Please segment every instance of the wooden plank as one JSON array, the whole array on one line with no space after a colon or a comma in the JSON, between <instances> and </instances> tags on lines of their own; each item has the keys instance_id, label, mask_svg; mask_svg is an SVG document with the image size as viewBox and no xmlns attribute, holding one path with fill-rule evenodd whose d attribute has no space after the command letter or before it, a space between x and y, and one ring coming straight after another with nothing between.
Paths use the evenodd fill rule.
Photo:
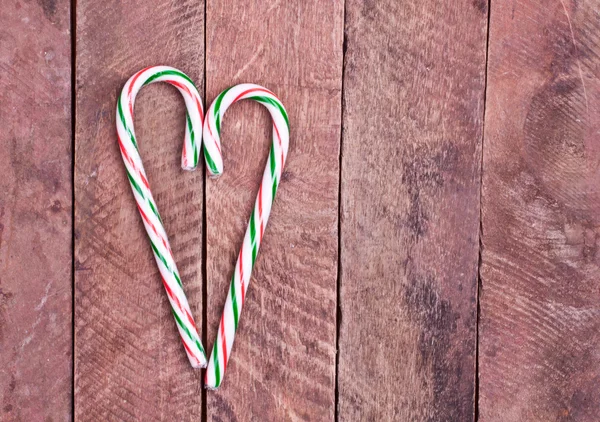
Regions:
<instances>
[{"instance_id":1,"label":"wooden plank","mask_svg":"<svg viewBox=\"0 0 600 422\"><path fill-rule=\"evenodd\" d=\"M474 400L480 169L485 73L487 2L384 1L368 2L349 0L346 6L347 53L345 58L341 201L341 320L339 344L339 420L464 421L474 420Z\"/></svg>"},{"instance_id":2,"label":"wooden plank","mask_svg":"<svg viewBox=\"0 0 600 422\"><path fill-rule=\"evenodd\" d=\"M0 156L3 164L0 168L0 420L69 420L71 411L72 359L72 304L71 249L72 240L71 127L71 63L70 2L66 0L26 2L10 0L2 2L0 17L0 118L4 126L0 132Z\"/></svg>"},{"instance_id":3,"label":"wooden plank","mask_svg":"<svg viewBox=\"0 0 600 422\"><path fill-rule=\"evenodd\" d=\"M600 84L598 77L600 66L600 3L564 0L548 2L524 0L507 7L492 2L484 151L483 205L483 238L480 346L480 421L597 421L600 413L600 280L598 245L600 237L600 144Z\"/></svg>"},{"instance_id":4,"label":"wooden plank","mask_svg":"<svg viewBox=\"0 0 600 422\"><path fill-rule=\"evenodd\" d=\"M82 420L199 420L202 412L201 387L201 372L191 369L180 341L154 259L129 187L117 144L114 116L117 96L128 77L141 68L156 64L167 64L185 71L202 88L204 53L204 4L194 0L172 2L159 0L110 1L78 0L77 5L76 217L75 408L75 418ZM164 222L192 310L198 321L202 321L202 240L203 172L184 173L179 166L185 123L185 108L178 92L167 85L153 85L142 90L136 102L136 133L152 189Z\"/></svg>"},{"instance_id":5,"label":"wooden plank","mask_svg":"<svg viewBox=\"0 0 600 422\"><path fill-rule=\"evenodd\" d=\"M207 2L207 97L212 100L222 90L235 83L250 82L261 84L271 89L281 98L289 113L291 136L289 156L255 268L223 386L207 395L207 415L209 420L332 420L334 416L338 197L343 21L343 2L243 2L228 0ZM216 336L218 323L248 219L257 193L271 140L268 113L258 104L247 102L232 107L223 124L224 175L218 180L208 179L206 184L208 309L208 335L210 347Z\"/></svg>"}]
</instances>

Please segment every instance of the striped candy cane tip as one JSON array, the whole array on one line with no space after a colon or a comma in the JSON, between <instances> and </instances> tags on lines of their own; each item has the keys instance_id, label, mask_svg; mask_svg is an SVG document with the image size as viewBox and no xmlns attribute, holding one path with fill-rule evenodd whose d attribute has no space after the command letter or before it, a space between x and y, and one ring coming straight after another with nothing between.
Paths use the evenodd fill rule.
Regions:
<instances>
[{"instance_id":1,"label":"striped candy cane tip","mask_svg":"<svg viewBox=\"0 0 600 422\"><path fill-rule=\"evenodd\" d=\"M187 170L193 170L198 165L203 121L204 117L200 96L191 79L182 72L174 68L165 66L153 66L141 70L133 75L126 83L117 101L116 122L118 141L128 179L143 223L150 241L151 246L184 348L192 367L199 368L206 366L206 357L179 274L158 209L152 195L147 177L143 166L133 125L134 107L136 95L143 86L157 82L166 82L176 87L183 96L186 107L186 129L182 152L182 167Z\"/></svg>"},{"instance_id":2,"label":"striped candy cane tip","mask_svg":"<svg viewBox=\"0 0 600 422\"><path fill-rule=\"evenodd\" d=\"M182 151L182 167L186 170L194 170L198 164L200 148L202 126L204 118L201 99L197 89L191 79L184 73L174 68L166 66L153 66L141 70L132 76L126 83L117 104L117 127L123 126L127 129L125 139L131 139L137 150L137 143L132 121L135 98L140 89L146 85L157 82L165 82L177 88L184 98L187 111L186 118L185 136Z\"/></svg>"},{"instance_id":3,"label":"striped candy cane tip","mask_svg":"<svg viewBox=\"0 0 600 422\"><path fill-rule=\"evenodd\" d=\"M245 99L252 99L264 105L271 114L273 126L273 140L262 180L234 271L223 312L219 324L217 338L211 353L205 378L205 387L209 389L217 389L221 384L230 358L234 340L251 275L281 176L287 156L289 144L289 121L287 113L281 101L270 91L263 87L252 84L242 84L226 89L216 98L207 112L203 129L204 150L209 153L211 159L207 159L208 175L217 176L223 172L220 137L222 119L227 109L236 102Z\"/></svg>"}]
</instances>

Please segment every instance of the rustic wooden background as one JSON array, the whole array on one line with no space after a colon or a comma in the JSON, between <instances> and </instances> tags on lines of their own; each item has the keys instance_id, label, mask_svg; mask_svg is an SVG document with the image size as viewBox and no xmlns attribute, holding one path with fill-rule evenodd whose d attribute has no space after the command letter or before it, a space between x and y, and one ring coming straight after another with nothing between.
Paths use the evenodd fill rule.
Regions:
<instances>
[{"instance_id":1,"label":"rustic wooden background","mask_svg":"<svg viewBox=\"0 0 600 422\"><path fill-rule=\"evenodd\" d=\"M599 421L600 409L600 0L412 0L242 1L228 0L4 0L0 6L0 347L0 421L210 420L227 421ZM202 372L189 369L125 175L116 140L114 116L116 96L131 73L152 64L168 64L190 74L205 97L205 107L225 87L242 82L263 84L278 93L289 111L292 132L289 159L258 260L224 386L216 393L202 389ZM137 103L136 126L145 163L195 315L202 323L205 346L211 347L237 252L261 176L270 137L267 113L256 104L235 105L224 122L225 174L217 181L178 169L184 126L183 102L170 86L144 88Z\"/></svg>"}]
</instances>

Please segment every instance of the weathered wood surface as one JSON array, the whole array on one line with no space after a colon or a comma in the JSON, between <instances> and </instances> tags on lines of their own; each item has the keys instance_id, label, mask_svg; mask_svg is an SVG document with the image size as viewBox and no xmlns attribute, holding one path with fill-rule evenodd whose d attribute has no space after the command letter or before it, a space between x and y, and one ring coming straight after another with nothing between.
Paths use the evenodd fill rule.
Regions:
<instances>
[{"instance_id":1,"label":"weathered wood surface","mask_svg":"<svg viewBox=\"0 0 600 422\"><path fill-rule=\"evenodd\" d=\"M169 64L185 72L202 87L204 55L204 3L193 0L185 1L139 0L134 2L79 0L77 4L77 90L75 176L76 189L75 304L75 417L79 420L200 420L202 410L201 372L191 370L182 346L147 238L129 186L117 143L114 117L117 95L128 78L139 69L153 64ZM153 85L142 89L136 103L136 133L149 180L166 228L192 310L200 325L202 318L202 246L203 170L188 174L180 169L180 158L185 122L185 108L178 92L170 86Z\"/></svg>"},{"instance_id":2,"label":"weathered wood surface","mask_svg":"<svg viewBox=\"0 0 600 422\"><path fill-rule=\"evenodd\" d=\"M487 3L481 0L452 2L334 1L253 2L184 0L76 1L76 116L71 115L71 62L70 1L7 1L0 8L0 156L5 164L0 169L0 420L312 420L343 420L474 421L477 396L480 421L597 421L600 413L600 255L600 81L600 5L599 1L551 0L492 1L487 88L485 84ZM151 64L170 64L188 73L211 101L226 86L251 81L275 90L289 110L292 131L289 159L257 262L225 382L218 392L201 393L201 372L189 368L126 177L116 141L114 116L117 95L130 74ZM155 85L142 91L137 102L136 129L146 167L194 313L211 349L233 267L261 177L271 137L268 115L259 104L243 103L230 109L223 125L224 175L216 181L180 170L179 159L184 130L184 104L174 88ZM481 272L480 327L476 329L478 252ZM75 163L75 234L72 229L72 159ZM340 277L338 286L338 204L341 209ZM76 149L71 151L71 118L76 118ZM475 378L477 335L479 339L479 392ZM72 306L71 265L75 267L75 310ZM202 280L203 252L208 279L206 288ZM342 72L344 25L346 32L344 76ZM203 223L204 183L206 190L206 227ZM203 288L209 308L203 309Z\"/></svg>"},{"instance_id":3,"label":"weathered wood surface","mask_svg":"<svg viewBox=\"0 0 600 422\"><path fill-rule=\"evenodd\" d=\"M0 241L0 421L69 420L71 416L72 331L71 326L72 189L71 180L71 48L69 2L64 0L31 2L5 0L0 7L0 119L2 126L0 133Z\"/></svg>"},{"instance_id":4,"label":"weathered wood surface","mask_svg":"<svg viewBox=\"0 0 600 422\"><path fill-rule=\"evenodd\" d=\"M343 25L343 2L249 2L207 1L207 56L206 73L207 97L211 100L228 86L243 82L262 84L272 90L281 98L289 113L291 132L289 156L255 268L223 386L219 391L207 393L207 417L213 421L246 420L333 420L335 399L335 368L338 195ZM259 104L247 102L233 106L224 119L222 136L225 170L220 179L206 181L208 322L208 340L212 346L236 259L260 182L271 140L271 126L266 110Z\"/></svg>"},{"instance_id":5,"label":"weathered wood surface","mask_svg":"<svg viewBox=\"0 0 600 422\"><path fill-rule=\"evenodd\" d=\"M468 421L474 419L477 272L479 241L479 195L486 50L487 7L485 2L399 2L393 1L367 2L349 0L346 5L347 50L345 55L341 198L341 321L339 345L339 419L345 421L374 420L423 421Z\"/></svg>"},{"instance_id":6,"label":"weathered wood surface","mask_svg":"<svg viewBox=\"0 0 600 422\"><path fill-rule=\"evenodd\" d=\"M598 252L600 234L600 83L598 79L600 68L600 2L560 0L545 2L531 1L512 2L509 8L492 2L484 151L481 321L480 330L480 421L598 421L600 417L600 256Z\"/></svg>"}]
</instances>

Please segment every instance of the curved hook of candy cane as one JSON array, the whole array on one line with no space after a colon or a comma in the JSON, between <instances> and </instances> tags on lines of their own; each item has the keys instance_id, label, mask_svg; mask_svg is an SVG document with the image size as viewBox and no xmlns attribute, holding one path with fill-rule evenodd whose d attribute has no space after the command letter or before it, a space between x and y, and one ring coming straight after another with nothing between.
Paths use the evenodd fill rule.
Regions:
<instances>
[{"instance_id":1,"label":"curved hook of candy cane","mask_svg":"<svg viewBox=\"0 0 600 422\"><path fill-rule=\"evenodd\" d=\"M182 167L187 170L192 170L198 165L199 148L203 119L203 113L200 96L191 79L179 70L165 66L154 66L142 70L133 75L126 83L118 100L116 115L117 132L119 145L129 181L152 248L184 347L192 367L199 368L206 366L206 356L187 300L162 221L152 194L139 152L133 124L133 110L136 95L143 86L156 82L166 82L176 87L183 96L187 110L185 136L182 154Z\"/></svg>"},{"instance_id":2,"label":"curved hook of candy cane","mask_svg":"<svg viewBox=\"0 0 600 422\"><path fill-rule=\"evenodd\" d=\"M233 345L235 335L252 271L258 252L287 156L289 143L289 123L287 113L280 100L270 91L260 86L252 84L241 84L223 91L212 104L207 114L203 129L203 138L206 151L213 154L206 159L209 175L218 176L223 172L223 164L220 151L220 135L222 118L228 108L237 101L245 99L252 99L264 105L271 114L273 125L273 142L254 207L237 261L218 330L217 339L210 357L205 378L205 387L215 389L220 386Z\"/></svg>"}]
</instances>

